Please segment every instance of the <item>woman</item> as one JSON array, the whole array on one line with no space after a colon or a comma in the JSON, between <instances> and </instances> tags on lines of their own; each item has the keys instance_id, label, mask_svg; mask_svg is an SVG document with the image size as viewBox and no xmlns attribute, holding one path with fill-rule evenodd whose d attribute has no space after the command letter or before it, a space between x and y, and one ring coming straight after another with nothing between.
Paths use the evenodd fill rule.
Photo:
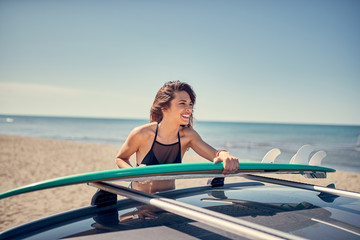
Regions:
<instances>
[{"instance_id":1,"label":"woman","mask_svg":"<svg viewBox=\"0 0 360 240\"><path fill-rule=\"evenodd\" d=\"M201 156L214 163L223 162L224 169L223 174L229 174L237 170L239 166L239 161L228 152L224 150L218 151L203 141L199 135L192 127L193 121L193 107L197 98L190 85L179 81L166 82L163 87L158 91L151 109L150 116L150 123L138 127L132 130L132 131L118 153L116 161L119 168L128 168L132 167L129 160L132 154L136 153L136 162L137 166L143 166L159 164L180 163L183 156L186 151L191 148ZM174 181L165 180L167 181L155 181L133 182L132 188L151 193L158 192L175 188Z\"/></svg>"}]
</instances>

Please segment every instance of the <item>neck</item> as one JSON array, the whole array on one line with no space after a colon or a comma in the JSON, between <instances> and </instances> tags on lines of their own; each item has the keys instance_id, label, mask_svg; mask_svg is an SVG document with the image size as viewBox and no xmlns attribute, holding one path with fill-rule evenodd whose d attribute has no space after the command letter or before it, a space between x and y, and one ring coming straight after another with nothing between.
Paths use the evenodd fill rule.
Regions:
<instances>
[{"instance_id":1,"label":"neck","mask_svg":"<svg viewBox=\"0 0 360 240\"><path fill-rule=\"evenodd\" d=\"M166 141L172 141L178 137L178 133L180 129L181 126L179 125L174 124L173 122L171 123L170 121L166 121L166 119L163 119L159 124L158 132L158 136L162 139Z\"/></svg>"}]
</instances>

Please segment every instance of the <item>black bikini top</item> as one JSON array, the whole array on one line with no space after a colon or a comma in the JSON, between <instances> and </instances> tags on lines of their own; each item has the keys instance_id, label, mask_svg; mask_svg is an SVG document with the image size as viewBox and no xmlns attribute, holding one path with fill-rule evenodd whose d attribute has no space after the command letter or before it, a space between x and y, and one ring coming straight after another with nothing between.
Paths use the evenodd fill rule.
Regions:
<instances>
[{"instance_id":1,"label":"black bikini top","mask_svg":"<svg viewBox=\"0 0 360 240\"><path fill-rule=\"evenodd\" d=\"M163 144L159 142L156 141L158 130L158 124L157 126L155 136L152 146L150 150L144 158L141 163L142 164L149 165L166 164L177 163L181 163L181 148L180 139L180 135L178 132L178 142L171 144Z\"/></svg>"}]
</instances>

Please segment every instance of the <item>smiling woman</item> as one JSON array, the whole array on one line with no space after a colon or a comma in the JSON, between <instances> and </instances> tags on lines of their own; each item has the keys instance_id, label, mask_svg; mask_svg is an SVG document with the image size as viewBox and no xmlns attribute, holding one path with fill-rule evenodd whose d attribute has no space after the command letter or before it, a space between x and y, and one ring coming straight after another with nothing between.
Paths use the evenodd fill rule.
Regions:
<instances>
[{"instance_id":1,"label":"smiling woman","mask_svg":"<svg viewBox=\"0 0 360 240\"><path fill-rule=\"evenodd\" d=\"M120 150L117 157L116 162L119 168L127 168L132 167L129 160L132 155L136 152L136 162L137 166L143 166L161 164L180 163L183 156L186 151L191 148L201 156L210 161L224 163L223 174L229 174L237 170L239 165L238 159L234 157L228 152L224 150L218 151L203 141L199 134L194 130L192 125L193 117L193 106L196 100L196 95L189 84L178 81L166 82L163 87L157 93L150 112L150 123L135 128L130 134ZM169 181L133 182L132 187L139 190L152 193L166 190L173 189L175 185L173 180Z\"/></svg>"},{"instance_id":2,"label":"smiling woman","mask_svg":"<svg viewBox=\"0 0 360 240\"><path fill-rule=\"evenodd\" d=\"M174 103L175 101L174 107L186 107L186 105L191 105L191 111L187 112L187 123L185 125L192 127L193 121L193 116L192 114L193 110L193 106L196 101L196 96L193 90L190 85L178 81L174 82L169 82L164 85L158 92L156 96L150 112L150 122L161 122L163 118L163 110L170 109L171 102L175 97Z\"/></svg>"}]
</instances>

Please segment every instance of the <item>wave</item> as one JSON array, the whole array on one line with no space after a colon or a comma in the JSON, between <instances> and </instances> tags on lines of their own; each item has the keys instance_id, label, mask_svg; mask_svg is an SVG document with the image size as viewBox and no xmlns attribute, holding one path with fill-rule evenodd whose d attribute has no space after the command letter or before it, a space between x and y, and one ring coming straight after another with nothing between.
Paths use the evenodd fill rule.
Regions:
<instances>
[{"instance_id":1,"label":"wave","mask_svg":"<svg viewBox=\"0 0 360 240\"><path fill-rule=\"evenodd\" d=\"M0 118L0 124L1 122L4 123L13 123L15 121L14 118L7 117L5 118Z\"/></svg>"}]
</instances>

